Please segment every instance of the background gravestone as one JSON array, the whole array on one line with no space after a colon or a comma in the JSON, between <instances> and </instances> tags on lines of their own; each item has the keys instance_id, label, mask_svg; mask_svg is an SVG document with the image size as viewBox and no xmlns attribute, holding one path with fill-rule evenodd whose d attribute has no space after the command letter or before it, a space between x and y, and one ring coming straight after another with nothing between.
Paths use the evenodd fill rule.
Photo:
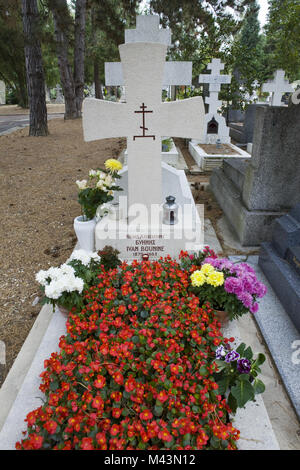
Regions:
<instances>
[{"instance_id":1,"label":"background gravestone","mask_svg":"<svg viewBox=\"0 0 300 470\"><path fill-rule=\"evenodd\" d=\"M256 246L271 239L275 220L287 212L300 201L300 106L294 105L290 107L272 107L264 106L257 108L253 144L252 158L247 162L225 161L223 167L214 171L210 181L210 186L233 229L243 246Z\"/></svg>"},{"instance_id":2,"label":"background gravestone","mask_svg":"<svg viewBox=\"0 0 300 470\"><path fill-rule=\"evenodd\" d=\"M62 93L62 89L60 85L58 84L57 84L55 89L56 91L56 95L55 104L63 104L64 102L64 97Z\"/></svg>"},{"instance_id":3,"label":"background gravestone","mask_svg":"<svg viewBox=\"0 0 300 470\"><path fill-rule=\"evenodd\" d=\"M269 281L271 285L299 332L300 332L300 204L298 204L291 212L276 220L271 243L262 243L259 259L259 265Z\"/></svg>"},{"instance_id":4,"label":"background gravestone","mask_svg":"<svg viewBox=\"0 0 300 470\"><path fill-rule=\"evenodd\" d=\"M257 108L266 105L265 104L260 104L249 104L246 109L246 110L243 114L243 120L241 121L233 122L229 123L230 131L230 137L235 141L239 143L245 144L253 142L254 129L256 116L256 112Z\"/></svg>"},{"instance_id":5,"label":"background gravestone","mask_svg":"<svg viewBox=\"0 0 300 470\"><path fill-rule=\"evenodd\" d=\"M6 87L4 82L2 81L0 81L0 105L5 105L6 103Z\"/></svg>"}]
</instances>

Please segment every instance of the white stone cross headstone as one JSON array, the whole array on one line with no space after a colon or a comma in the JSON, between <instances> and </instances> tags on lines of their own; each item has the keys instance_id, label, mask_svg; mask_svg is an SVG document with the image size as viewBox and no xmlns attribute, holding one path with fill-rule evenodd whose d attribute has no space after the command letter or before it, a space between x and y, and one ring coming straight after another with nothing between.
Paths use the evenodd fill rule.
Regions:
<instances>
[{"instance_id":1,"label":"white stone cross headstone","mask_svg":"<svg viewBox=\"0 0 300 470\"><path fill-rule=\"evenodd\" d=\"M285 78L285 74L284 70L276 70L273 80L268 80L262 87L262 92L268 92L272 94L272 98L271 105L274 106L282 106L282 97L283 93L289 92L293 94L294 90L291 84Z\"/></svg>"},{"instance_id":2,"label":"white stone cross headstone","mask_svg":"<svg viewBox=\"0 0 300 470\"><path fill-rule=\"evenodd\" d=\"M125 44L141 42L165 44L167 47L171 45L171 29L159 29L159 15L141 15L136 17L136 29L125 30ZM188 61L169 61L165 63L164 69L163 86L178 85L191 85L192 81L192 62ZM105 62L105 82L106 86L124 86L124 80L122 66L121 62Z\"/></svg>"},{"instance_id":3,"label":"white stone cross headstone","mask_svg":"<svg viewBox=\"0 0 300 470\"><path fill-rule=\"evenodd\" d=\"M167 136L190 138L196 138L203 126L204 116L204 105L201 97L196 97L174 102L163 103L161 95L167 46L165 44L136 42L124 44L119 46L126 90L127 103L117 103L89 98L83 101L83 121L84 137L86 141L117 137L127 137L128 163L128 203L129 207L133 204L142 204L150 209L152 204L162 204L161 136Z\"/></svg>"},{"instance_id":4,"label":"white stone cross headstone","mask_svg":"<svg viewBox=\"0 0 300 470\"><path fill-rule=\"evenodd\" d=\"M208 83L210 96L205 98L205 102L209 105L209 110L205 117L205 123L206 125L200 138L200 143L210 144L211 143L216 143L217 139L220 139L221 143L230 143L229 129L226 125L225 118L218 114L218 109L222 105L222 101L218 99L218 97L222 84L229 84L231 81L231 75L222 75L220 71L224 69L224 65L220 59L213 58L211 63L207 65L208 70L212 70L210 74L199 74L199 83ZM207 124L214 119L218 126L218 132L215 134L208 134Z\"/></svg>"},{"instance_id":5,"label":"white stone cross headstone","mask_svg":"<svg viewBox=\"0 0 300 470\"><path fill-rule=\"evenodd\" d=\"M227 84L231 83L231 75L223 75L219 72L224 69L224 65L220 59L216 59L214 58L210 64L206 67L211 70L211 74L199 74L199 83L208 83L209 87L210 97L207 97L205 101L209 106L209 113L216 113L218 108L222 103L218 99L218 94L221 89L221 84Z\"/></svg>"}]
</instances>

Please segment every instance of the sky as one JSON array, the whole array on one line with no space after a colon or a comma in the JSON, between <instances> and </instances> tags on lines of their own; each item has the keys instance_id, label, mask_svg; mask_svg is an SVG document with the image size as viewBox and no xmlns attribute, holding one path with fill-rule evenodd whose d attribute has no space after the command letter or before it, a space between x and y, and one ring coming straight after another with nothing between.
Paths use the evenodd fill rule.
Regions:
<instances>
[{"instance_id":1,"label":"sky","mask_svg":"<svg viewBox=\"0 0 300 470\"><path fill-rule=\"evenodd\" d=\"M258 4L260 5L259 19L262 27L265 23L267 18L268 8L268 0L258 0Z\"/></svg>"}]
</instances>

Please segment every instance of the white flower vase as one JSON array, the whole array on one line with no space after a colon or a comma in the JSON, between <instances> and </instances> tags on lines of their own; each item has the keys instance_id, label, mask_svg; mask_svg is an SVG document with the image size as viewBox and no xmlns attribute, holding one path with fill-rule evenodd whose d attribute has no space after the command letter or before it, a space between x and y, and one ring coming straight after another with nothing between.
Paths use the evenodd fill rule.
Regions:
<instances>
[{"instance_id":1,"label":"white flower vase","mask_svg":"<svg viewBox=\"0 0 300 470\"><path fill-rule=\"evenodd\" d=\"M95 248L95 230L96 222L94 219L90 220L84 220L83 216L79 216L74 219L74 229L81 249L94 252Z\"/></svg>"}]
</instances>

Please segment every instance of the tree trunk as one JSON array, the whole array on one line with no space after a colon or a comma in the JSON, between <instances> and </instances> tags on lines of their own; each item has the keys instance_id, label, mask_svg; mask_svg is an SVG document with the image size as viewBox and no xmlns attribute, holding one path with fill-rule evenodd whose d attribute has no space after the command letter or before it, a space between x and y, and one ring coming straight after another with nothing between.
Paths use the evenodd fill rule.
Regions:
<instances>
[{"instance_id":1,"label":"tree trunk","mask_svg":"<svg viewBox=\"0 0 300 470\"><path fill-rule=\"evenodd\" d=\"M65 119L74 119L79 117L77 112L75 94L75 86L74 82L72 69L69 62L68 56L68 52L69 42L67 36L63 30L60 21L60 17L61 11L57 11L56 9L52 9L53 14L58 60L59 69L60 73L61 83L64 95L65 103ZM65 4L65 5L67 9L67 5Z\"/></svg>"},{"instance_id":2,"label":"tree trunk","mask_svg":"<svg viewBox=\"0 0 300 470\"><path fill-rule=\"evenodd\" d=\"M94 74L95 92L95 98L99 99L103 99L103 96L101 84L99 70L99 63L97 59L95 59L94 62Z\"/></svg>"},{"instance_id":3,"label":"tree trunk","mask_svg":"<svg viewBox=\"0 0 300 470\"><path fill-rule=\"evenodd\" d=\"M39 14L37 4L37 0L22 0L23 27L25 43L25 57L28 93L30 108L30 124L29 135L34 136L44 136L48 135L47 115L44 73L42 59L41 47L38 35L39 21Z\"/></svg>"},{"instance_id":4,"label":"tree trunk","mask_svg":"<svg viewBox=\"0 0 300 470\"><path fill-rule=\"evenodd\" d=\"M85 44L85 35L86 13L86 0L76 0L75 19L75 35L74 58L74 79L76 103L77 115L81 117L81 112L82 104L84 96L84 66Z\"/></svg>"},{"instance_id":5,"label":"tree trunk","mask_svg":"<svg viewBox=\"0 0 300 470\"><path fill-rule=\"evenodd\" d=\"M81 117L81 109L83 97L84 79L85 26L86 16L86 0L76 0L75 23L74 67L74 73L69 61L69 49L70 47L69 38L72 34L73 24L66 0L48 0L48 4L53 14L59 69L60 70L61 84L63 89L65 101L65 119L73 119Z\"/></svg>"}]
</instances>

